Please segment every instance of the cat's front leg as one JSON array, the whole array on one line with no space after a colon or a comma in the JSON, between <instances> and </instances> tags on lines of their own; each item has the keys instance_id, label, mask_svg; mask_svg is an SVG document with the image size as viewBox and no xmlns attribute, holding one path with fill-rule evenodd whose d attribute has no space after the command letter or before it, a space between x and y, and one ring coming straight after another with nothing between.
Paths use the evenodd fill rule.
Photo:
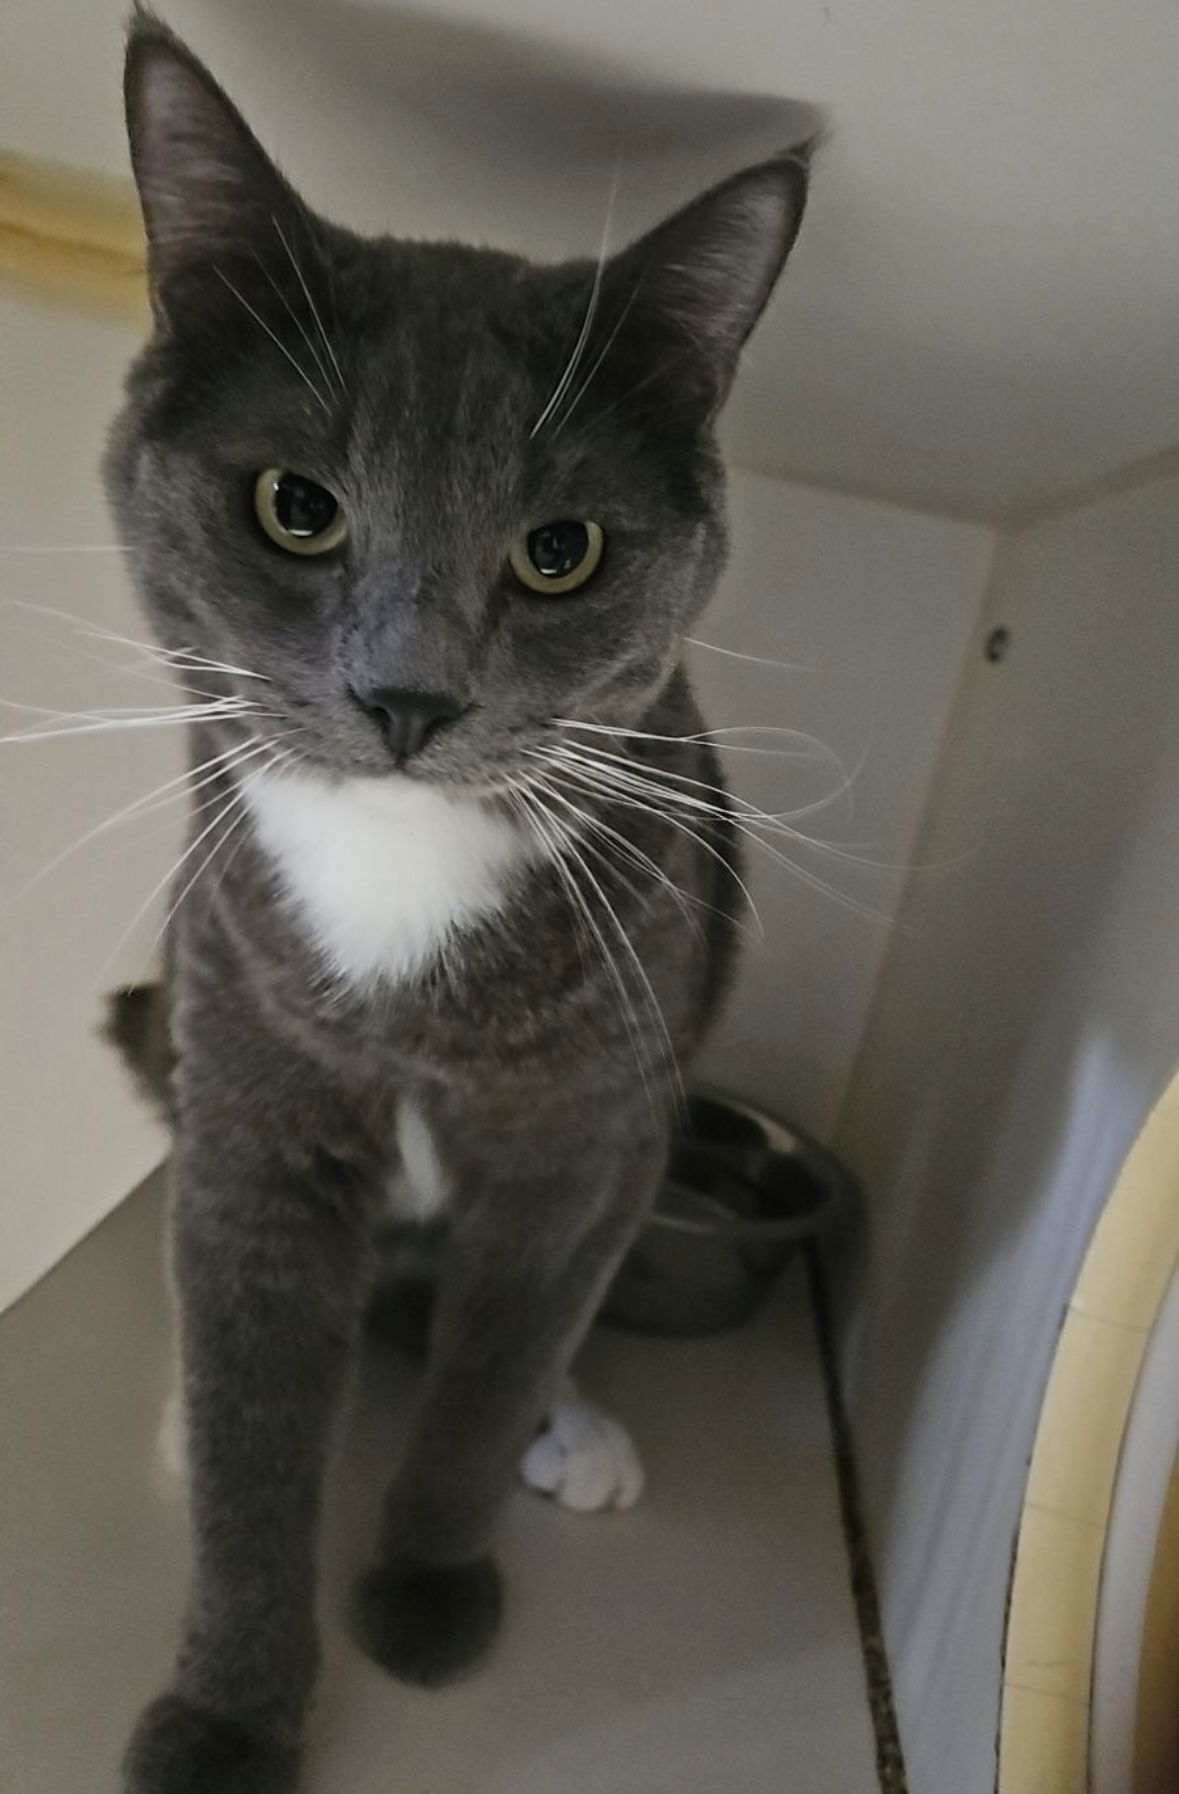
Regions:
<instances>
[{"instance_id":1,"label":"cat's front leg","mask_svg":"<svg viewBox=\"0 0 1179 1794\"><path fill-rule=\"evenodd\" d=\"M425 1387L404 1461L386 1500L378 1565L360 1580L356 1617L365 1647L375 1659L404 1680L431 1684L451 1679L482 1653L499 1627L503 1593L491 1550L495 1526L525 1451L605 1293L610 1279L648 1209L665 1163L666 1141L652 1129L624 1151L583 1151L576 1162L557 1162L539 1145L532 1164L550 1162L543 1171L488 1164L456 1208L441 1273Z\"/></svg>"},{"instance_id":2,"label":"cat's front leg","mask_svg":"<svg viewBox=\"0 0 1179 1794\"><path fill-rule=\"evenodd\" d=\"M184 1408L194 1547L193 1578L173 1684L142 1715L126 1756L127 1794L281 1794L296 1786L301 1728L317 1665L314 1607L316 1549L323 1466L333 1409L358 1323L365 1251L364 1203L349 1174L325 1158L284 1163L276 1152L234 1164L216 1142L182 1138L178 1151L173 1222L174 1271L180 1313Z\"/></svg>"}]
</instances>

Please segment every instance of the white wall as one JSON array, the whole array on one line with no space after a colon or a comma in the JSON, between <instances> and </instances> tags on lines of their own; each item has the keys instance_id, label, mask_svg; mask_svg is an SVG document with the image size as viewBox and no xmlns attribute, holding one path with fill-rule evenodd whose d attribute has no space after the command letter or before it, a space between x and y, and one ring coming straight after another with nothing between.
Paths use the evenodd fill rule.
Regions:
<instances>
[{"instance_id":1,"label":"white wall","mask_svg":"<svg viewBox=\"0 0 1179 1794\"><path fill-rule=\"evenodd\" d=\"M1010 1558L1028 1458L1057 1329L1096 1216L1138 1127L1179 1061L1179 731L1178 480L1123 494L1025 532L1004 549L984 622L1012 628L1009 656L993 666L978 653L960 699L918 854L945 871L913 884L904 915L913 932L893 944L839 1136L876 1198L870 1289L856 1354L855 1419L912 1794L988 1794L992 1786L1003 1617Z\"/></svg>"},{"instance_id":2,"label":"white wall","mask_svg":"<svg viewBox=\"0 0 1179 1794\"><path fill-rule=\"evenodd\" d=\"M855 1056L913 852L916 832L968 643L974 630L993 544L989 531L737 471L732 478L733 553L723 592L697 629L701 640L793 667L764 666L696 649L693 659L710 726L763 723L809 734L830 751L825 758L788 759L765 749L809 752L806 743L762 732L725 736L734 746L723 755L736 791L772 814L821 805L791 824L800 837L774 843L790 866L748 842L749 884L765 929L764 939L750 931L733 1000L700 1061L701 1074L750 1096L823 1137L829 1135ZM831 754L845 767L850 787L829 802L845 781Z\"/></svg>"},{"instance_id":3,"label":"white wall","mask_svg":"<svg viewBox=\"0 0 1179 1794\"><path fill-rule=\"evenodd\" d=\"M949 704L980 593L991 540L985 531L739 473L733 479L734 555L722 598L701 627L701 638L749 654L799 662L795 671L694 650L713 724L761 723L813 733L855 773L850 791L797 826L832 843L869 843L863 852L889 865L861 867L802 843L781 843L802 875L751 848L750 878L767 936L749 944L738 990L701 1070L823 1134L829 1127L857 1047ZM71 843L171 776L182 764L179 730L139 731L0 745L0 1303L14 1298L116 1202L163 1151L163 1138L129 1094L112 1056L95 1036L103 993L148 969L162 902L157 897L124 940L124 931L177 852L180 804L97 837L23 891ZM57 551L112 541L95 470L132 336L62 311L6 299L0 319L5 462L0 484L2 598L62 609L121 634L142 635L117 554ZM0 606L0 698L72 709L169 701L165 688L130 673L111 673L137 656L7 602ZM725 756L740 791L769 810L786 811L821 800L841 783L833 761L734 751ZM797 746L773 734L727 737L747 747ZM11 709L1 733L37 724L36 717Z\"/></svg>"},{"instance_id":4,"label":"white wall","mask_svg":"<svg viewBox=\"0 0 1179 1794\"><path fill-rule=\"evenodd\" d=\"M22 888L85 831L170 777L182 764L177 731L147 730L0 745L0 1308L23 1290L96 1222L163 1154L163 1136L129 1092L112 1055L96 1038L102 992L142 972L159 916L145 917L131 940L119 946L123 929L172 858L180 805L95 840L22 895ZM60 620L30 615L24 604L58 607L119 634L141 635L117 554L55 551L113 541L95 467L133 339L126 330L3 296L0 318L0 699L69 710L169 702L167 689L130 673L110 673L136 659L135 650L88 639ZM42 718L0 707L0 735L36 726Z\"/></svg>"}]
</instances>

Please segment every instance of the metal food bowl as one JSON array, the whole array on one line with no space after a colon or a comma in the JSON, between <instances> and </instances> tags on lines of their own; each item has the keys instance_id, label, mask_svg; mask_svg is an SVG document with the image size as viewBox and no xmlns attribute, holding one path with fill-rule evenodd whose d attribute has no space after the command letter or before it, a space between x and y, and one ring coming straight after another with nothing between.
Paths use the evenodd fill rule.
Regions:
<instances>
[{"instance_id":1,"label":"metal food bowl","mask_svg":"<svg viewBox=\"0 0 1179 1794\"><path fill-rule=\"evenodd\" d=\"M650 1334L692 1337L731 1329L749 1320L799 1243L815 1238L852 1196L851 1176L828 1151L804 1134L736 1099L715 1091L697 1091L689 1100L685 1122L674 1138L666 1179L652 1214L616 1276L601 1311L601 1320L620 1329Z\"/></svg>"}]
</instances>

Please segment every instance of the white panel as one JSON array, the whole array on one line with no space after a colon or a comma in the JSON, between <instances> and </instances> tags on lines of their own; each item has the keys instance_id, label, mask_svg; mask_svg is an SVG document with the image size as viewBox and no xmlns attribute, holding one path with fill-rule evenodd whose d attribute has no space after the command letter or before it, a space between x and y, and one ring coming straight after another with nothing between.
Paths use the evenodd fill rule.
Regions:
<instances>
[{"instance_id":1,"label":"white panel","mask_svg":"<svg viewBox=\"0 0 1179 1794\"><path fill-rule=\"evenodd\" d=\"M179 804L96 838L42 877L43 870L97 824L176 774L183 764L178 730L149 729L60 740L0 743L0 1308L24 1289L127 1193L163 1154L163 1136L130 1092L111 1051L97 1039L102 993L144 971L159 914L143 916L127 942L120 939L145 896L170 865L180 824ZM95 467L134 339L122 329L0 298L0 390L3 394L3 436L0 451L0 697L21 704L81 711L103 706L167 704L169 689L116 669L136 660L136 651L83 635L91 625L133 637L142 634L117 554L75 551L114 540ZM8 735L49 721L28 712L0 707L0 734ZM29 614L32 604L69 611L79 622Z\"/></svg>"},{"instance_id":2,"label":"white panel","mask_svg":"<svg viewBox=\"0 0 1179 1794\"><path fill-rule=\"evenodd\" d=\"M752 722L802 734L726 733L725 763L739 795L781 816L818 806L791 822L799 838L776 840L773 855L748 842L749 882L766 934L749 931L735 997L701 1060L702 1071L820 1134L829 1132L855 1053L910 861L917 827L965 651L975 625L992 544L987 531L737 472L731 483L733 555L720 597L699 624L699 639L785 665L766 665L696 649L693 660L709 724L722 730Z\"/></svg>"},{"instance_id":3,"label":"white panel","mask_svg":"<svg viewBox=\"0 0 1179 1794\"><path fill-rule=\"evenodd\" d=\"M988 619L1013 631L1008 657L993 666L980 657L955 719L919 857L945 865L938 878L915 881L905 915L912 929L892 950L840 1135L876 1200L872 1281L857 1356L855 1415L913 1794L942 1794L952 1764L955 1794L986 1794L992 1785L1003 1616L1013 1539L1030 1448L1056 1334L1092 1225L1140 1123L1179 1061L1179 960L1175 923L1179 873L1179 615L1173 581L1179 558L1179 482L1170 480L1027 532L1006 550Z\"/></svg>"}]
</instances>

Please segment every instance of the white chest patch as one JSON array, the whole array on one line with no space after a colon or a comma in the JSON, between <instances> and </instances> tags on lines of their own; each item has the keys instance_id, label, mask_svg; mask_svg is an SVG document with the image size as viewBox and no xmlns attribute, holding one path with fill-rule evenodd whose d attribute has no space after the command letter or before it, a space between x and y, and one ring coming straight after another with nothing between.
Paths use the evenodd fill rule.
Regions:
<instances>
[{"instance_id":1,"label":"white chest patch","mask_svg":"<svg viewBox=\"0 0 1179 1794\"><path fill-rule=\"evenodd\" d=\"M391 1211L400 1219L426 1223L445 1211L450 1193L450 1178L441 1161L428 1125L418 1105L408 1095L401 1095L397 1105L397 1141L402 1163L389 1193Z\"/></svg>"},{"instance_id":2,"label":"white chest patch","mask_svg":"<svg viewBox=\"0 0 1179 1794\"><path fill-rule=\"evenodd\" d=\"M331 783L313 775L285 772L244 777L243 787L261 843L274 862L283 885L307 931L337 976L360 987L382 979L401 980L423 969L464 929L501 908L514 876L533 854L528 840L518 828L475 799L454 795L393 775L384 780L360 778Z\"/></svg>"}]
</instances>

